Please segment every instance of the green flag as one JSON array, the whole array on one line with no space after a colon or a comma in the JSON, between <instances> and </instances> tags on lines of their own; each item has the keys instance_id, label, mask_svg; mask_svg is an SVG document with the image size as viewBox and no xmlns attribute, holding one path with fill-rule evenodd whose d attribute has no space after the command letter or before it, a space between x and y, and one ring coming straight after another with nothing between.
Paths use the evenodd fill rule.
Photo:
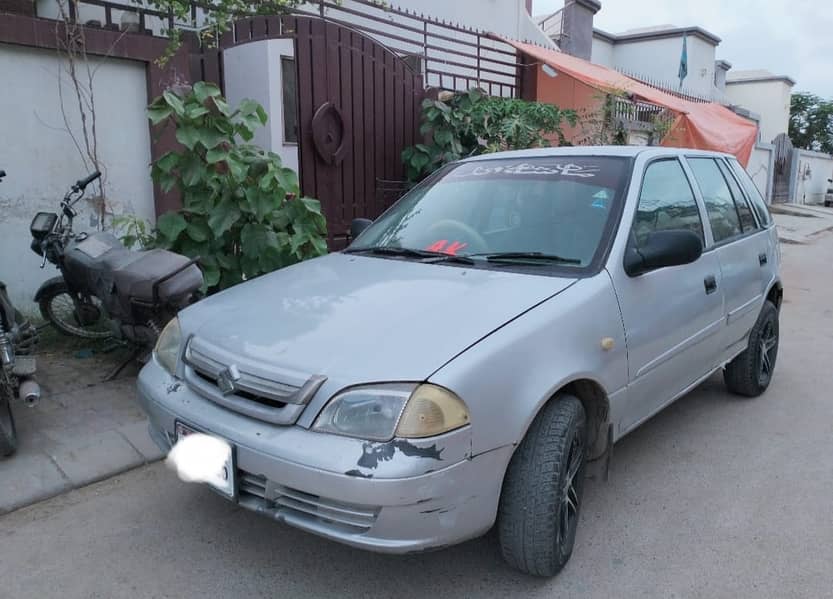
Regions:
<instances>
[{"instance_id":1,"label":"green flag","mask_svg":"<svg viewBox=\"0 0 833 599\"><path fill-rule=\"evenodd\" d=\"M683 82L686 77L688 73L687 39L687 35L684 33L683 37L683 41L678 74L680 82L680 86L682 89Z\"/></svg>"}]
</instances>

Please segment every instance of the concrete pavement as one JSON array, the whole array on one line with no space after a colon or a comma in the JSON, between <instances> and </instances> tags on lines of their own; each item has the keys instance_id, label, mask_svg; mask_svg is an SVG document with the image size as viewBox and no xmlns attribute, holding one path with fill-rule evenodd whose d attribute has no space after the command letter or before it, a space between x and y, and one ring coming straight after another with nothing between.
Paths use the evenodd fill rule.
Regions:
<instances>
[{"instance_id":1,"label":"concrete pavement","mask_svg":"<svg viewBox=\"0 0 833 599\"><path fill-rule=\"evenodd\" d=\"M18 432L19 450L12 458L0 460L0 514L34 503L72 489L78 488L159 459L163 455L148 436L146 420L135 401L135 378L129 375L107 383L101 381L120 356L116 354L91 354L88 349L75 350L85 342L79 341L69 345L59 344L58 350L38 352L38 377L44 396L36 407L28 408L17 401L13 406Z\"/></svg>"},{"instance_id":2,"label":"concrete pavement","mask_svg":"<svg viewBox=\"0 0 833 599\"><path fill-rule=\"evenodd\" d=\"M751 401L726 394L719 377L714 377L617 444L609 483L588 481L575 552L564 572L552 580L533 579L507 569L501 562L493 534L442 552L403 557L376 555L344 547L283 526L237 508L202 487L181 483L160 464L145 467L0 517L0 561L4 574L0 597L32 597L381 597L522 597L792 598L833 596L833 396L833 264L833 234L819 234L808 245L784 245L785 283L781 346L774 380L767 394Z\"/></svg>"},{"instance_id":3,"label":"concrete pavement","mask_svg":"<svg viewBox=\"0 0 833 599\"><path fill-rule=\"evenodd\" d=\"M816 205L776 204L770 208L778 228L779 237L783 243L798 244L811 243L819 235L833 230L833 208Z\"/></svg>"}]
</instances>

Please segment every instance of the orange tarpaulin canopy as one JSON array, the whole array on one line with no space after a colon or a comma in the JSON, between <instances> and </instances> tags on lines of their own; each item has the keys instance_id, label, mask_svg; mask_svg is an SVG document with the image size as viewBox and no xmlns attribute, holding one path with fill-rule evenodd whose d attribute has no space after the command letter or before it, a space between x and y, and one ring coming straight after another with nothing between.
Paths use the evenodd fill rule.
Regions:
<instances>
[{"instance_id":1,"label":"orange tarpaulin canopy","mask_svg":"<svg viewBox=\"0 0 833 599\"><path fill-rule=\"evenodd\" d=\"M607 92L615 91L627 93L634 99L652 103L666 108L675 113L676 117L669 132L662 141L662 145L719 151L735 155L742 164L746 167L757 139L757 124L737 114L717 103L700 103L687 100L651 87L609 68L557 51L503 38L499 38L529 56L556 69L559 76L567 75L593 88Z\"/></svg>"}]
</instances>

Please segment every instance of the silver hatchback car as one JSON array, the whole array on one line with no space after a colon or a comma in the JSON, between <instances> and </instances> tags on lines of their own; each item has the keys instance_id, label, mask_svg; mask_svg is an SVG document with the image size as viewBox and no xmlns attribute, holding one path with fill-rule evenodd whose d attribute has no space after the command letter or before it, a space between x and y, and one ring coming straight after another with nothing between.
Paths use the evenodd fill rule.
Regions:
<instances>
[{"instance_id":1,"label":"silver hatchback car","mask_svg":"<svg viewBox=\"0 0 833 599\"><path fill-rule=\"evenodd\" d=\"M487 155L448 165L415 188L362 232L347 249L252 280L190 306L167 326L139 379L139 395L156 442L166 450L195 430L219 439L230 449L215 487L230 500L279 521L358 548L397 553L436 549L484 534L496 523L502 551L509 564L533 575L552 576L565 565L573 549L587 463L607 464L613 443L720 369L731 392L756 397L768 387L776 360L782 295L777 235L766 206L751 179L733 156L692 150L600 147L547 149Z\"/></svg>"}]
</instances>

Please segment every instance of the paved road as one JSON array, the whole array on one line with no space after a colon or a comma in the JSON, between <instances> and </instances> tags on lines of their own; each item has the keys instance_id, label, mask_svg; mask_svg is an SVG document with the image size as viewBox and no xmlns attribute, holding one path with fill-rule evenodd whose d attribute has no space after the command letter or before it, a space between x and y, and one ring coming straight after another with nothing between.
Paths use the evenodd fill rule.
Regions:
<instances>
[{"instance_id":1,"label":"paved road","mask_svg":"<svg viewBox=\"0 0 833 599\"><path fill-rule=\"evenodd\" d=\"M824 235L811 246L785 246L787 297L782 320L782 343L775 380L767 395L754 401L735 398L724 393L719 379L711 380L622 441L616 448L610 483L589 483L575 554L565 571L554 580L529 579L502 566L492 535L442 552L408 557L379 556L342 547L243 512L204 489L180 483L160 465L146 467L0 518L1 597L450 597L816 597L833 597L833 278L833 235Z\"/></svg>"}]
</instances>

